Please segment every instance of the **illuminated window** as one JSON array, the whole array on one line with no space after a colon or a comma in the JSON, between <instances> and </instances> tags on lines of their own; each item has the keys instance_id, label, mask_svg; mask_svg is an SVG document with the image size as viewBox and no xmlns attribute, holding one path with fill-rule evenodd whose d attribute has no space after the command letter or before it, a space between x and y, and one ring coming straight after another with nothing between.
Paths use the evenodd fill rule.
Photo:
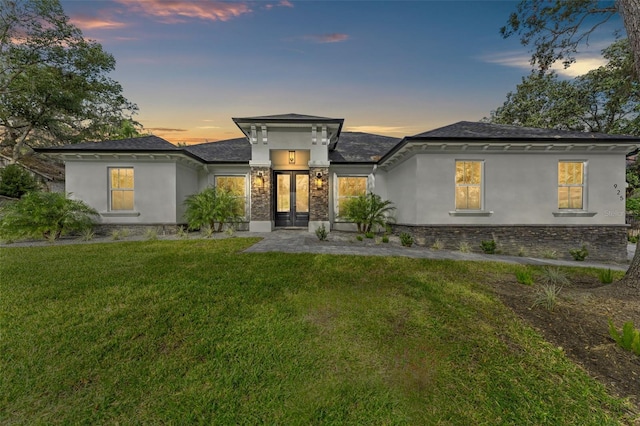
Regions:
<instances>
[{"instance_id":1,"label":"illuminated window","mask_svg":"<svg viewBox=\"0 0 640 426\"><path fill-rule=\"evenodd\" d=\"M217 188L228 191L239 199L238 206L238 210L237 214L242 217L245 217L247 201L246 178L244 175L238 176L215 176L215 184Z\"/></svg>"},{"instance_id":2,"label":"illuminated window","mask_svg":"<svg viewBox=\"0 0 640 426\"><path fill-rule=\"evenodd\" d=\"M367 190L367 176L344 176L337 178L336 211L338 217L344 216L344 205L347 200L353 198L366 194Z\"/></svg>"},{"instance_id":3,"label":"illuminated window","mask_svg":"<svg viewBox=\"0 0 640 426\"><path fill-rule=\"evenodd\" d=\"M482 210L482 183L483 161L456 161L456 168L455 205L456 210Z\"/></svg>"},{"instance_id":4,"label":"illuminated window","mask_svg":"<svg viewBox=\"0 0 640 426\"><path fill-rule=\"evenodd\" d=\"M114 211L127 210L134 210L134 168L110 168L109 173L110 177L109 182L110 188L110 210Z\"/></svg>"},{"instance_id":5,"label":"illuminated window","mask_svg":"<svg viewBox=\"0 0 640 426\"><path fill-rule=\"evenodd\" d=\"M584 207L584 176L585 166L584 162L576 162L560 161L558 164L558 209L577 209L582 210Z\"/></svg>"}]
</instances>

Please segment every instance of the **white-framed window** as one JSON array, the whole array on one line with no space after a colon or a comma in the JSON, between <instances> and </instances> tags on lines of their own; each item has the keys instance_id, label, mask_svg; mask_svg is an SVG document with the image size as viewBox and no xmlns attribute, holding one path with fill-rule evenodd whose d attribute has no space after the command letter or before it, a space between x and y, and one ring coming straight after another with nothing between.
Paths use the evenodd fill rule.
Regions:
<instances>
[{"instance_id":1,"label":"white-framed window","mask_svg":"<svg viewBox=\"0 0 640 426\"><path fill-rule=\"evenodd\" d=\"M483 183L484 161L458 160L455 164L455 210L482 210L483 206Z\"/></svg>"},{"instance_id":2,"label":"white-framed window","mask_svg":"<svg viewBox=\"0 0 640 426\"><path fill-rule=\"evenodd\" d=\"M558 209L584 210L585 206L585 173L586 165L584 161L558 161Z\"/></svg>"},{"instance_id":3,"label":"white-framed window","mask_svg":"<svg viewBox=\"0 0 640 426\"><path fill-rule=\"evenodd\" d=\"M344 217L344 208L345 202L349 199L354 198L367 193L367 187L368 177L360 175L352 175L350 176L337 176L335 201L336 207L335 209L337 217Z\"/></svg>"},{"instance_id":4,"label":"white-framed window","mask_svg":"<svg viewBox=\"0 0 640 426\"><path fill-rule=\"evenodd\" d=\"M239 211L237 212L239 216L246 217L247 205L246 175L215 175L215 184L216 188L227 190L229 191L240 200L239 205Z\"/></svg>"},{"instance_id":5,"label":"white-framed window","mask_svg":"<svg viewBox=\"0 0 640 426\"><path fill-rule=\"evenodd\" d=\"M109 178L109 211L134 211L134 169L131 167L124 167L120 168L108 168Z\"/></svg>"}]
</instances>

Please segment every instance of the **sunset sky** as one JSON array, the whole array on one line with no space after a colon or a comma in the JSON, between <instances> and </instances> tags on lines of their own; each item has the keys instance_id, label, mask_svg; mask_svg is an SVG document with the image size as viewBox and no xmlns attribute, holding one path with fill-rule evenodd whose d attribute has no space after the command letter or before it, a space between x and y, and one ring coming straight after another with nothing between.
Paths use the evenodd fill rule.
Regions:
<instances>
[{"instance_id":1,"label":"sunset sky","mask_svg":"<svg viewBox=\"0 0 640 426\"><path fill-rule=\"evenodd\" d=\"M195 143L233 138L242 135L230 117L294 113L345 118L345 131L361 131L399 137L415 134L462 120L478 121L502 104L507 96L530 70L528 49L520 45L517 39L502 40L499 31L516 7L516 1L239 1L233 2L197 1L192 2L152 0L76 1L62 0L65 12L87 37L99 41L117 60L116 70L111 76L123 85L125 96L141 108L136 118L149 132L173 142ZM600 51L612 41L612 29L622 27L617 18L591 38L590 46L580 55L578 63L564 73L575 75L601 64Z\"/></svg>"}]
</instances>

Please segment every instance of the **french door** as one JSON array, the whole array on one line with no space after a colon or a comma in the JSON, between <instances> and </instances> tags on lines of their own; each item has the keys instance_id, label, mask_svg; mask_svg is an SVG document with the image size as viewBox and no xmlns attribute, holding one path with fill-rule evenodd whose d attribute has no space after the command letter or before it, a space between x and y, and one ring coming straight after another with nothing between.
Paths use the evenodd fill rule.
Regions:
<instances>
[{"instance_id":1,"label":"french door","mask_svg":"<svg viewBox=\"0 0 640 426\"><path fill-rule=\"evenodd\" d=\"M309 218L309 171L288 171L284 172L274 171L275 222L275 226L287 227L285 226L304 227L308 226Z\"/></svg>"}]
</instances>

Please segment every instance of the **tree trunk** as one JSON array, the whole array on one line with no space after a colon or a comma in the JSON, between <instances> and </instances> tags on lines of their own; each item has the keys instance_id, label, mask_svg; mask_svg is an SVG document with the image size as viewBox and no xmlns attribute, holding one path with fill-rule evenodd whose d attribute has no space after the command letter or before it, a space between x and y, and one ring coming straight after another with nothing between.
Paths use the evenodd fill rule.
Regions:
<instances>
[{"instance_id":1,"label":"tree trunk","mask_svg":"<svg viewBox=\"0 0 640 426\"><path fill-rule=\"evenodd\" d=\"M636 246L636 251L633 259L628 270L622 280L617 284L626 286L625 293L627 292L640 295L640 238Z\"/></svg>"},{"instance_id":2,"label":"tree trunk","mask_svg":"<svg viewBox=\"0 0 640 426\"><path fill-rule=\"evenodd\" d=\"M640 0L617 0L617 6L619 11L623 18L624 24L633 54L636 74L637 78L640 79Z\"/></svg>"}]
</instances>

